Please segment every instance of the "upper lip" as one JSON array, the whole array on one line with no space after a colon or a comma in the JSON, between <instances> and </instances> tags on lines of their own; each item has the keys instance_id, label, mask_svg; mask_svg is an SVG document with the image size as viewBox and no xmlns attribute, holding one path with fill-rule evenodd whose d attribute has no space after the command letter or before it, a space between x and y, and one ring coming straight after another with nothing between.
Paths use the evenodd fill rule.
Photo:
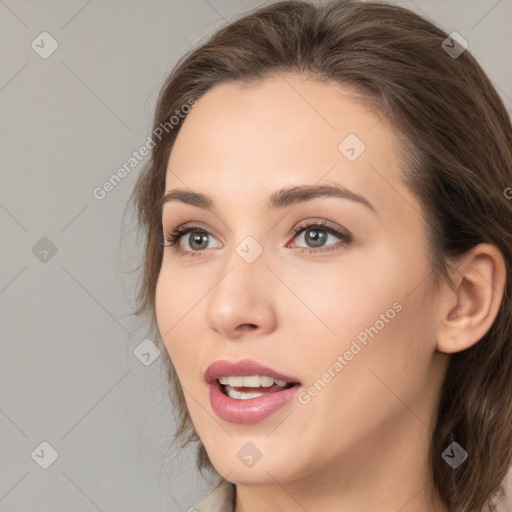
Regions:
<instances>
[{"instance_id":1,"label":"upper lip","mask_svg":"<svg viewBox=\"0 0 512 512\"><path fill-rule=\"evenodd\" d=\"M256 361L245 359L238 361L218 360L209 365L205 372L205 379L208 384L215 382L220 376L250 376L254 375L267 376L283 380L290 383L301 383L297 378L284 374L273 369Z\"/></svg>"}]
</instances>

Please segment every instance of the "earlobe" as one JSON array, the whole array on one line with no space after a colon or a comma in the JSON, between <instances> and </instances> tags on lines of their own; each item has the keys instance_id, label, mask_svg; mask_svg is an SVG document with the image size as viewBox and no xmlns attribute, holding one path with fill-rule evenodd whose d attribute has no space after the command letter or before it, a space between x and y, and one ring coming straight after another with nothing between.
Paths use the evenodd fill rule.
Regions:
<instances>
[{"instance_id":1,"label":"earlobe","mask_svg":"<svg viewBox=\"0 0 512 512\"><path fill-rule=\"evenodd\" d=\"M441 303L440 320L437 331L437 350L446 353L453 353L465 350L477 343L490 329L497 315L503 296L506 278L506 268L503 256L499 250L491 244L484 243L476 246L469 251L458 268L454 280L455 290L448 288L448 299Z\"/></svg>"}]
</instances>

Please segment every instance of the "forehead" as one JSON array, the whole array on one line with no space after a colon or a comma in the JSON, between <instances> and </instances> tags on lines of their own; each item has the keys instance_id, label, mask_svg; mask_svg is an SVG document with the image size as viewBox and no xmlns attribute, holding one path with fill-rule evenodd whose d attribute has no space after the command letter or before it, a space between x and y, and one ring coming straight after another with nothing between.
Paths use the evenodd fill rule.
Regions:
<instances>
[{"instance_id":1,"label":"forehead","mask_svg":"<svg viewBox=\"0 0 512 512\"><path fill-rule=\"evenodd\" d=\"M267 79L255 84L224 83L213 87L200 98L183 123L170 156L165 189L188 188L213 195L247 198L247 191L261 192L297 185L318 183L324 180L339 183L355 192L370 198L373 204L388 201L392 187L402 188L399 178L400 163L396 151L396 134L382 119L382 114L361 103L353 90L336 85L289 75L283 77Z\"/></svg>"}]
</instances>

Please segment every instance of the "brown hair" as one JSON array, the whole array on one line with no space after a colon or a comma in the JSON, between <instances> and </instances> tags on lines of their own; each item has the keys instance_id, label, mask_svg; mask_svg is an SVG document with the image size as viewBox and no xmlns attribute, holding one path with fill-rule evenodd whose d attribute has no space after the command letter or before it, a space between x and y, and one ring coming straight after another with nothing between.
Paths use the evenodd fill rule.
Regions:
<instances>
[{"instance_id":1,"label":"brown hair","mask_svg":"<svg viewBox=\"0 0 512 512\"><path fill-rule=\"evenodd\" d=\"M507 275L505 290L497 317L488 332L473 347L452 355L439 400L438 415L431 440L430 455L434 485L451 512L496 510L492 498L503 492L503 482L512 461L512 314L511 302L512 272L512 202L504 193L512 184L512 127L509 113L482 68L468 50L453 58L441 45L448 35L431 22L406 9L382 2L332 1L318 6L302 1L285 1L266 5L226 25L205 42L181 58L161 89L154 120L154 133L182 107L223 81L253 83L284 72L301 73L352 88L384 116L386 122L400 134L404 182L419 199L428 224L429 255L432 265L431 283L436 287L445 279L448 283L450 264L478 243L486 242L497 246L505 259ZM144 239L143 267L135 314L148 316L153 337L164 347L157 327L155 311L155 290L161 264L163 240L160 203L165 190L166 164L183 120L183 116L152 149L151 159L138 177L131 199ZM175 439L198 442L197 468L215 471L191 421L171 358L163 357L170 385L169 394L179 416ZM470 454L467 462L453 470L440 456L454 440Z\"/></svg>"}]
</instances>

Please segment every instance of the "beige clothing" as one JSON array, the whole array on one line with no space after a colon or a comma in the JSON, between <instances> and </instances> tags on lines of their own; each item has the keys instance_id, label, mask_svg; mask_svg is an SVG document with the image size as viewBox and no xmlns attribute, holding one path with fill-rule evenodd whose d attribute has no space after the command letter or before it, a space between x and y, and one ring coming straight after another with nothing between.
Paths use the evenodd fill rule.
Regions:
<instances>
[{"instance_id":1,"label":"beige clothing","mask_svg":"<svg viewBox=\"0 0 512 512\"><path fill-rule=\"evenodd\" d=\"M236 486L232 483L224 479L224 480L213 489L208 496L191 510L191 512L235 512L236 490Z\"/></svg>"}]
</instances>

